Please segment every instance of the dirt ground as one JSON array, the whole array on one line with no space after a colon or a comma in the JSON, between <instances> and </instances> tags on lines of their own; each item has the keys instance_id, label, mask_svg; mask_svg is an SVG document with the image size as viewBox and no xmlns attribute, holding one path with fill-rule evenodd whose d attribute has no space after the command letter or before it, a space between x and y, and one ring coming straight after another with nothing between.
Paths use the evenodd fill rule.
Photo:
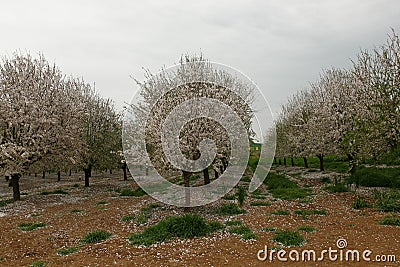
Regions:
<instances>
[{"instance_id":1,"label":"dirt ground","mask_svg":"<svg viewBox=\"0 0 400 267\"><path fill-rule=\"evenodd\" d=\"M322 190L321 174L313 173L306 175L298 168L286 168L300 184L311 185L314 194L309 201L300 201L273 200L271 195L264 201L271 202L271 206L250 206L251 202L261 201L247 196L244 208L248 213L230 217L217 215L208 211L219 205L234 201L222 199L208 206L200 208L208 220L217 220L222 223L228 219L241 220L259 237L255 240L243 240L239 237L224 230L205 237L186 240L175 239L167 242L146 247L137 247L129 244L127 239L130 234L138 232L164 218L170 215L183 214L183 209L164 205L154 210L147 224L139 225L132 221L124 222L120 220L123 216L137 214L141 208L157 202L148 196L138 197L120 197L117 189L137 187L133 180L123 181L120 172L112 175L98 174L91 179L91 188L84 188L84 180L79 180L80 174L74 174L70 177L64 174L61 181L57 183L55 175L48 175L44 180L40 177L23 177L21 181L22 201L8 204L0 209L0 266L29 266L36 261L46 262L50 266L400 266L400 227L379 225L379 221L387 214L370 209L355 210L351 207L356 197L354 193L339 193L333 194ZM279 261L276 257L272 260L260 261L257 257L257 253L267 247L278 246L272 240L274 233L261 230L266 227L295 230L301 226L310 226L316 228L317 232L303 233L308 242L300 247L285 248L287 258L290 250L297 250L301 254L303 250L315 250L318 258L322 250L335 249L339 258L335 261L331 261L326 253L323 261ZM113 234L111 238L93 245L84 245L76 252L66 256L57 255L57 250L79 245L81 240L87 233L99 229L106 230ZM347 250L372 251L369 262L363 260L357 261L340 261L340 252L344 256ZM296 209L326 209L327 215L311 215L306 217L294 214ZM47 226L31 231L22 231L17 225L29 222L44 222ZM11 197L11 190L3 181L0 186L0 198L4 200ZM375 262L376 255L396 255L396 262ZM63 189L69 195L40 195L41 191ZM289 215L271 215L270 212L281 209L290 211ZM338 239L344 239L348 242L345 248L339 249L336 243ZM362 188L357 191L368 196L368 189ZM78 209L81 212L70 212Z\"/></svg>"}]
</instances>

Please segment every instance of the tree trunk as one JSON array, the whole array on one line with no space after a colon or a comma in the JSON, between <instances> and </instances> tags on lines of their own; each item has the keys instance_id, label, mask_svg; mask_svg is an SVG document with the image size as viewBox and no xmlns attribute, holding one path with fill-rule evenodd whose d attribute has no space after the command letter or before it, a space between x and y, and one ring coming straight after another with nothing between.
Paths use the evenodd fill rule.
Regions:
<instances>
[{"instance_id":1,"label":"tree trunk","mask_svg":"<svg viewBox=\"0 0 400 267\"><path fill-rule=\"evenodd\" d=\"M320 171L324 171L324 155L320 154L316 156L318 157L320 164Z\"/></svg>"},{"instance_id":2,"label":"tree trunk","mask_svg":"<svg viewBox=\"0 0 400 267\"><path fill-rule=\"evenodd\" d=\"M69 176L73 175L72 174L72 170L70 169L69 169Z\"/></svg>"},{"instance_id":3,"label":"tree trunk","mask_svg":"<svg viewBox=\"0 0 400 267\"><path fill-rule=\"evenodd\" d=\"M286 157L284 157L284 166L286 167L287 166Z\"/></svg>"},{"instance_id":4,"label":"tree trunk","mask_svg":"<svg viewBox=\"0 0 400 267\"><path fill-rule=\"evenodd\" d=\"M308 164L307 157L303 157L304 163L305 168L309 168Z\"/></svg>"},{"instance_id":5,"label":"tree trunk","mask_svg":"<svg viewBox=\"0 0 400 267\"><path fill-rule=\"evenodd\" d=\"M57 173L57 181L60 181L61 179L61 173L60 169Z\"/></svg>"},{"instance_id":6,"label":"tree trunk","mask_svg":"<svg viewBox=\"0 0 400 267\"><path fill-rule=\"evenodd\" d=\"M21 176L20 174L12 174L11 177L11 183L13 190L13 200L15 201L19 201L20 199L20 193L19 180Z\"/></svg>"},{"instance_id":7,"label":"tree trunk","mask_svg":"<svg viewBox=\"0 0 400 267\"><path fill-rule=\"evenodd\" d=\"M277 160L275 156L274 159L274 164L277 164Z\"/></svg>"},{"instance_id":8,"label":"tree trunk","mask_svg":"<svg viewBox=\"0 0 400 267\"><path fill-rule=\"evenodd\" d=\"M111 176L112 172L112 169L109 169L109 173Z\"/></svg>"},{"instance_id":9,"label":"tree trunk","mask_svg":"<svg viewBox=\"0 0 400 267\"><path fill-rule=\"evenodd\" d=\"M85 187L89 187L89 179L91 176L91 171L92 167L90 164L86 167L88 168L84 168L85 178Z\"/></svg>"},{"instance_id":10,"label":"tree trunk","mask_svg":"<svg viewBox=\"0 0 400 267\"><path fill-rule=\"evenodd\" d=\"M204 181L204 185L209 184L210 182L210 180L208 168L205 168L203 171Z\"/></svg>"},{"instance_id":11,"label":"tree trunk","mask_svg":"<svg viewBox=\"0 0 400 267\"><path fill-rule=\"evenodd\" d=\"M182 171L183 173L184 184L185 190L185 211L186 211L190 210L188 209L190 205L190 180L191 174L190 172Z\"/></svg>"},{"instance_id":12,"label":"tree trunk","mask_svg":"<svg viewBox=\"0 0 400 267\"><path fill-rule=\"evenodd\" d=\"M219 178L219 174L218 171L214 170L215 179L218 179Z\"/></svg>"},{"instance_id":13,"label":"tree trunk","mask_svg":"<svg viewBox=\"0 0 400 267\"><path fill-rule=\"evenodd\" d=\"M42 177L44 180L45 178L45 174L46 174L45 170L43 170Z\"/></svg>"},{"instance_id":14,"label":"tree trunk","mask_svg":"<svg viewBox=\"0 0 400 267\"><path fill-rule=\"evenodd\" d=\"M294 163L294 159L295 158L291 157L291 166L294 167L295 166Z\"/></svg>"},{"instance_id":15,"label":"tree trunk","mask_svg":"<svg viewBox=\"0 0 400 267\"><path fill-rule=\"evenodd\" d=\"M36 174L35 172L34 177L37 177L37 173Z\"/></svg>"},{"instance_id":16,"label":"tree trunk","mask_svg":"<svg viewBox=\"0 0 400 267\"><path fill-rule=\"evenodd\" d=\"M279 159L279 165L282 165L281 159Z\"/></svg>"},{"instance_id":17,"label":"tree trunk","mask_svg":"<svg viewBox=\"0 0 400 267\"><path fill-rule=\"evenodd\" d=\"M149 170L147 166L146 167L146 176L150 175L149 174Z\"/></svg>"},{"instance_id":18,"label":"tree trunk","mask_svg":"<svg viewBox=\"0 0 400 267\"><path fill-rule=\"evenodd\" d=\"M8 182L10 178L10 177L6 175L5 178L6 182Z\"/></svg>"},{"instance_id":19,"label":"tree trunk","mask_svg":"<svg viewBox=\"0 0 400 267\"><path fill-rule=\"evenodd\" d=\"M124 177L125 182L127 179L127 164L125 161L122 166ZM111 170L110 171L111 173Z\"/></svg>"},{"instance_id":20,"label":"tree trunk","mask_svg":"<svg viewBox=\"0 0 400 267\"><path fill-rule=\"evenodd\" d=\"M349 163L349 171L351 176L354 177L356 170L357 165L354 159L354 158L353 154L349 153L347 155ZM356 184L357 189L359 186L359 182L360 182L358 177L356 176L355 182Z\"/></svg>"}]
</instances>

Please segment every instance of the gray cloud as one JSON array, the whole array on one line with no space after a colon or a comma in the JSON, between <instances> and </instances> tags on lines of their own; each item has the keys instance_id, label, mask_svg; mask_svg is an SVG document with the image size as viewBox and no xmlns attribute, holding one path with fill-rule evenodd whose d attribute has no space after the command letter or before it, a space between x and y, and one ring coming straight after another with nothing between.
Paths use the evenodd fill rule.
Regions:
<instances>
[{"instance_id":1,"label":"gray cloud","mask_svg":"<svg viewBox=\"0 0 400 267\"><path fill-rule=\"evenodd\" d=\"M275 113L290 94L308 86L308 82L317 79L322 68L337 67L348 67L352 64L348 58L354 57L360 48L370 49L375 45L383 44L391 28L400 29L400 2L395 0L341 1L254 1L177 1L3 1L0 11L1 39L0 55L10 55L14 50L28 51L32 53L43 52L50 61L55 61L64 72L85 78L88 83L96 82L97 89L103 96L112 98L119 109L134 96L135 85L128 75L143 79L142 66L156 72L161 66L176 63L182 53L202 53L211 60L229 65L242 71L254 80L266 95Z\"/></svg>"}]
</instances>

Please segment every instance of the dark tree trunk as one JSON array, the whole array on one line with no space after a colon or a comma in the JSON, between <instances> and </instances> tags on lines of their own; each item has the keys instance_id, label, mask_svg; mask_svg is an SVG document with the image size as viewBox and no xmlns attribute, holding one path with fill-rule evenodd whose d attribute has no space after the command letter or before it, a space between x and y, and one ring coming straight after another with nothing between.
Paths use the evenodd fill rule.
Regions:
<instances>
[{"instance_id":1,"label":"dark tree trunk","mask_svg":"<svg viewBox=\"0 0 400 267\"><path fill-rule=\"evenodd\" d=\"M320 154L316 156L318 157L320 164L320 171L324 171L324 155Z\"/></svg>"},{"instance_id":2,"label":"dark tree trunk","mask_svg":"<svg viewBox=\"0 0 400 267\"><path fill-rule=\"evenodd\" d=\"M186 187L185 190L185 211L187 211L189 210L190 202L190 181L191 173L189 172L183 171L184 187Z\"/></svg>"},{"instance_id":3,"label":"dark tree trunk","mask_svg":"<svg viewBox=\"0 0 400 267\"><path fill-rule=\"evenodd\" d=\"M6 175L5 178L5 179L7 183L10 179L10 177Z\"/></svg>"},{"instance_id":4,"label":"dark tree trunk","mask_svg":"<svg viewBox=\"0 0 400 267\"><path fill-rule=\"evenodd\" d=\"M286 167L287 166L286 157L284 157L284 166Z\"/></svg>"},{"instance_id":5,"label":"dark tree trunk","mask_svg":"<svg viewBox=\"0 0 400 267\"><path fill-rule=\"evenodd\" d=\"M294 163L294 159L295 158L291 157L291 166L294 167L295 166Z\"/></svg>"},{"instance_id":6,"label":"dark tree trunk","mask_svg":"<svg viewBox=\"0 0 400 267\"><path fill-rule=\"evenodd\" d=\"M112 169L109 169L109 173L111 176L112 172Z\"/></svg>"},{"instance_id":7,"label":"dark tree trunk","mask_svg":"<svg viewBox=\"0 0 400 267\"><path fill-rule=\"evenodd\" d=\"M277 164L277 160L275 156L274 159L274 164Z\"/></svg>"},{"instance_id":8,"label":"dark tree trunk","mask_svg":"<svg viewBox=\"0 0 400 267\"><path fill-rule=\"evenodd\" d=\"M72 174L72 170L70 169L69 169L69 176L73 175Z\"/></svg>"},{"instance_id":9,"label":"dark tree trunk","mask_svg":"<svg viewBox=\"0 0 400 267\"><path fill-rule=\"evenodd\" d=\"M48 172L49 176L51 173L50 169Z\"/></svg>"},{"instance_id":10,"label":"dark tree trunk","mask_svg":"<svg viewBox=\"0 0 400 267\"><path fill-rule=\"evenodd\" d=\"M219 174L217 170L214 170L215 179L218 179L219 178Z\"/></svg>"},{"instance_id":11,"label":"dark tree trunk","mask_svg":"<svg viewBox=\"0 0 400 267\"><path fill-rule=\"evenodd\" d=\"M204 182L205 185L210 183L210 180L208 168L206 168L203 170Z\"/></svg>"},{"instance_id":12,"label":"dark tree trunk","mask_svg":"<svg viewBox=\"0 0 400 267\"><path fill-rule=\"evenodd\" d=\"M15 201L19 201L20 199L20 193L19 180L21 176L20 174L12 174L11 177L11 182L10 182L13 189L13 200Z\"/></svg>"},{"instance_id":13,"label":"dark tree trunk","mask_svg":"<svg viewBox=\"0 0 400 267\"><path fill-rule=\"evenodd\" d=\"M122 165L122 166L124 177L125 182L127 179L127 164L125 161ZM110 171L111 173L111 170Z\"/></svg>"},{"instance_id":14,"label":"dark tree trunk","mask_svg":"<svg viewBox=\"0 0 400 267\"><path fill-rule=\"evenodd\" d=\"M279 165L282 165L281 159L279 159Z\"/></svg>"},{"instance_id":15,"label":"dark tree trunk","mask_svg":"<svg viewBox=\"0 0 400 267\"><path fill-rule=\"evenodd\" d=\"M61 173L60 169L57 173L57 181L60 181L61 179Z\"/></svg>"},{"instance_id":16,"label":"dark tree trunk","mask_svg":"<svg viewBox=\"0 0 400 267\"><path fill-rule=\"evenodd\" d=\"M309 168L308 164L307 157L303 157L304 163L305 168Z\"/></svg>"},{"instance_id":17,"label":"dark tree trunk","mask_svg":"<svg viewBox=\"0 0 400 267\"><path fill-rule=\"evenodd\" d=\"M149 174L149 170L147 166L146 167L146 176L150 175Z\"/></svg>"},{"instance_id":18,"label":"dark tree trunk","mask_svg":"<svg viewBox=\"0 0 400 267\"><path fill-rule=\"evenodd\" d=\"M37 177L37 173L36 174L35 172L34 177Z\"/></svg>"},{"instance_id":19,"label":"dark tree trunk","mask_svg":"<svg viewBox=\"0 0 400 267\"><path fill-rule=\"evenodd\" d=\"M91 177L91 173L92 167L90 164L86 167L88 168L84 168L85 178L85 187L89 187L89 178Z\"/></svg>"},{"instance_id":20,"label":"dark tree trunk","mask_svg":"<svg viewBox=\"0 0 400 267\"><path fill-rule=\"evenodd\" d=\"M46 173L43 169L42 178L45 179L45 175Z\"/></svg>"}]
</instances>

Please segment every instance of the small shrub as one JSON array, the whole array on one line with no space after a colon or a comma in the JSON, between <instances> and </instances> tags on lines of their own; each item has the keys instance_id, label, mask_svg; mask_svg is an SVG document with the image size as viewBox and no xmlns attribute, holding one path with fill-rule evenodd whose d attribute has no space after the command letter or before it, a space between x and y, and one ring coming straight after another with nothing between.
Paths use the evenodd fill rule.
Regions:
<instances>
[{"instance_id":1,"label":"small shrub","mask_svg":"<svg viewBox=\"0 0 400 267\"><path fill-rule=\"evenodd\" d=\"M336 185L328 186L323 189L326 190L332 193L336 193L349 192L349 189L347 188L345 184L341 183L337 183Z\"/></svg>"},{"instance_id":2,"label":"small shrub","mask_svg":"<svg viewBox=\"0 0 400 267\"><path fill-rule=\"evenodd\" d=\"M386 217L381 221L380 222L381 225L385 225L400 226L400 217L394 217L388 216Z\"/></svg>"},{"instance_id":3,"label":"small shrub","mask_svg":"<svg viewBox=\"0 0 400 267\"><path fill-rule=\"evenodd\" d=\"M267 232L273 232L277 231L277 228L275 227L266 227L262 229L262 231Z\"/></svg>"},{"instance_id":4,"label":"small shrub","mask_svg":"<svg viewBox=\"0 0 400 267\"><path fill-rule=\"evenodd\" d=\"M32 262L30 266L33 267L44 267L48 266L48 263L43 261L36 261Z\"/></svg>"},{"instance_id":5,"label":"small shrub","mask_svg":"<svg viewBox=\"0 0 400 267\"><path fill-rule=\"evenodd\" d=\"M375 190L374 192L374 196L376 199L375 206L379 211L390 212L400 212L400 195L399 191L380 192L381 191Z\"/></svg>"},{"instance_id":6,"label":"small shrub","mask_svg":"<svg viewBox=\"0 0 400 267\"><path fill-rule=\"evenodd\" d=\"M250 203L250 206L271 206L271 204L266 202L260 201L256 201L258 202L254 202Z\"/></svg>"},{"instance_id":7,"label":"small shrub","mask_svg":"<svg viewBox=\"0 0 400 267\"><path fill-rule=\"evenodd\" d=\"M196 214L186 214L179 217L172 216L162 220L155 225L146 228L143 232L139 233L135 233L131 235L128 239L130 244L147 246L155 243L160 242L166 241L174 237L185 238L191 238L195 237L204 236L212 232L224 228L220 223L216 222L207 223L204 218Z\"/></svg>"},{"instance_id":8,"label":"small shrub","mask_svg":"<svg viewBox=\"0 0 400 267\"><path fill-rule=\"evenodd\" d=\"M242 206L244 203L246 195L247 195L246 190L244 187L241 186L239 187L238 188L237 196L239 205Z\"/></svg>"},{"instance_id":9,"label":"small shrub","mask_svg":"<svg viewBox=\"0 0 400 267\"><path fill-rule=\"evenodd\" d=\"M89 244L97 243L105 240L111 237L112 235L112 234L106 231L102 230L97 230L92 232L91 232L84 237L81 241L84 243Z\"/></svg>"},{"instance_id":10,"label":"small shrub","mask_svg":"<svg viewBox=\"0 0 400 267\"><path fill-rule=\"evenodd\" d=\"M285 215L289 215L289 211L287 210L275 210L277 211L273 211L269 214L274 215L283 215L281 216Z\"/></svg>"},{"instance_id":11,"label":"small shrub","mask_svg":"<svg viewBox=\"0 0 400 267\"><path fill-rule=\"evenodd\" d=\"M127 216L122 217L121 221L125 222L134 220L135 218L135 217L131 215L127 215Z\"/></svg>"},{"instance_id":12,"label":"small shrub","mask_svg":"<svg viewBox=\"0 0 400 267\"><path fill-rule=\"evenodd\" d=\"M69 193L61 189L55 189L57 190L49 191L44 191L40 193L40 195L44 195L59 194L69 194Z\"/></svg>"},{"instance_id":13,"label":"small shrub","mask_svg":"<svg viewBox=\"0 0 400 267\"><path fill-rule=\"evenodd\" d=\"M321 181L323 183L332 183L332 180L328 177L323 177Z\"/></svg>"},{"instance_id":14,"label":"small shrub","mask_svg":"<svg viewBox=\"0 0 400 267\"><path fill-rule=\"evenodd\" d=\"M57 254L61 256L65 256L76 252L79 251L79 247L71 247L69 248L61 249L57 251Z\"/></svg>"},{"instance_id":15,"label":"small shrub","mask_svg":"<svg viewBox=\"0 0 400 267\"><path fill-rule=\"evenodd\" d=\"M311 232L316 232L316 229L310 226L302 226L298 228L298 231Z\"/></svg>"},{"instance_id":16,"label":"small shrub","mask_svg":"<svg viewBox=\"0 0 400 267\"><path fill-rule=\"evenodd\" d=\"M38 228L45 227L46 225L47 224L43 223L39 222L41 223L22 223L17 226L23 231L30 231L34 230Z\"/></svg>"},{"instance_id":17,"label":"small shrub","mask_svg":"<svg viewBox=\"0 0 400 267\"><path fill-rule=\"evenodd\" d=\"M239 208L236 204L232 203L228 203L223 205L217 209L217 212L219 215L228 216L236 215L246 213L246 211L242 209Z\"/></svg>"},{"instance_id":18,"label":"small shrub","mask_svg":"<svg viewBox=\"0 0 400 267\"><path fill-rule=\"evenodd\" d=\"M352 205L353 209L359 209L371 207L371 205L364 199L360 197L358 197L354 203Z\"/></svg>"},{"instance_id":19,"label":"small shrub","mask_svg":"<svg viewBox=\"0 0 400 267\"><path fill-rule=\"evenodd\" d=\"M138 187L137 189L133 190L129 189L125 189L121 191L120 196L128 196L141 197L145 195L147 195L147 194L142 188Z\"/></svg>"},{"instance_id":20,"label":"small shrub","mask_svg":"<svg viewBox=\"0 0 400 267\"><path fill-rule=\"evenodd\" d=\"M231 221L226 221L225 224L227 226L238 226L243 225L243 222L238 220L235 220Z\"/></svg>"},{"instance_id":21,"label":"small shrub","mask_svg":"<svg viewBox=\"0 0 400 267\"><path fill-rule=\"evenodd\" d=\"M235 200L236 199L236 195L234 194L230 195L225 195L223 198L223 199L228 200Z\"/></svg>"},{"instance_id":22,"label":"small shrub","mask_svg":"<svg viewBox=\"0 0 400 267\"><path fill-rule=\"evenodd\" d=\"M301 235L297 232L295 232L288 230L278 230L280 231L276 231L273 240L274 241L279 243L286 247L295 246L299 246L303 245L306 241L306 239Z\"/></svg>"}]
</instances>

